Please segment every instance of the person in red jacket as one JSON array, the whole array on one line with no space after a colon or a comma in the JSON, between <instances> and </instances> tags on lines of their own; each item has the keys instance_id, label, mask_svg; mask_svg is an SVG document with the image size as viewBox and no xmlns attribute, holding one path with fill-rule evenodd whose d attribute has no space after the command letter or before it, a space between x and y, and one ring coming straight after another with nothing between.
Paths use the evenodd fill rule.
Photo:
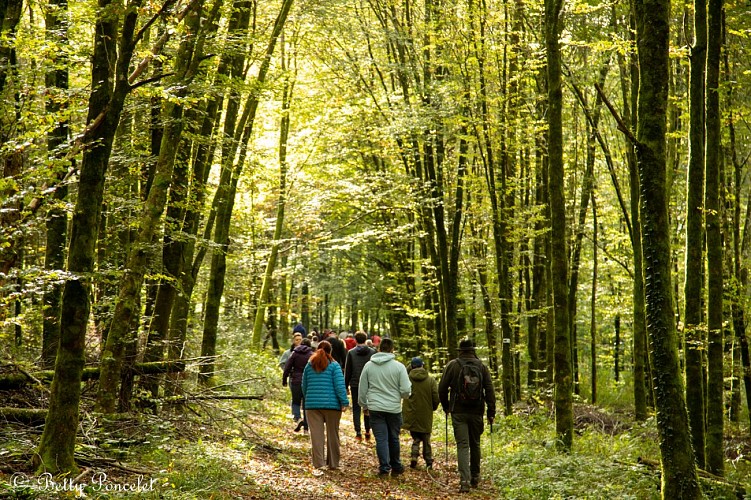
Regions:
<instances>
[{"instance_id":1,"label":"person in red jacket","mask_svg":"<svg viewBox=\"0 0 751 500\"><path fill-rule=\"evenodd\" d=\"M344 340L345 346L348 351L354 348L357 344L357 342L352 333L348 333L346 338Z\"/></svg>"}]
</instances>

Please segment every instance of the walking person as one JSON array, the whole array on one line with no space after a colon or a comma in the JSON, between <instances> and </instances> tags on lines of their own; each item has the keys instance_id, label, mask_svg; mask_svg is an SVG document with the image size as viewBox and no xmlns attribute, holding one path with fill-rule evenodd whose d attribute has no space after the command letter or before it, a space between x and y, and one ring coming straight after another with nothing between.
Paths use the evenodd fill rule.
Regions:
<instances>
[{"instance_id":1,"label":"walking person","mask_svg":"<svg viewBox=\"0 0 751 500\"><path fill-rule=\"evenodd\" d=\"M412 439L410 468L416 468L418 458L420 454L420 446L422 443L422 455L428 469L432 469L433 459L431 437L434 411L439 407L438 383L427 371L421 358L416 357L411 360L409 373L409 378L412 384L411 395L403 404L404 429L409 430Z\"/></svg>"},{"instance_id":2,"label":"walking person","mask_svg":"<svg viewBox=\"0 0 751 500\"><path fill-rule=\"evenodd\" d=\"M395 359L393 339L385 338L381 340L379 352L373 354L369 362L365 364L359 382L359 403L365 413L370 415L370 421L376 444L376 451L379 463L379 476L397 476L405 471L400 459L400 448L399 435L402 423L401 400L409 397L411 393L411 384L405 366Z\"/></svg>"},{"instance_id":3,"label":"walking person","mask_svg":"<svg viewBox=\"0 0 751 500\"><path fill-rule=\"evenodd\" d=\"M439 397L443 411L451 417L457 448L457 459L460 476L460 492L468 492L471 487L475 488L479 486L481 456L480 439L484 429L483 414L487 405L487 423L492 426L496 408L495 395L491 376L489 370L476 355L474 343L466 337L460 341L458 357L446 364L439 386Z\"/></svg>"},{"instance_id":4,"label":"walking person","mask_svg":"<svg viewBox=\"0 0 751 500\"><path fill-rule=\"evenodd\" d=\"M342 370L344 370L346 361L347 351L346 347L343 341L337 335L335 331L329 331L327 336L323 339L327 341L331 344L332 349L331 353L333 357L339 364Z\"/></svg>"},{"instance_id":5,"label":"walking person","mask_svg":"<svg viewBox=\"0 0 751 500\"><path fill-rule=\"evenodd\" d=\"M356 342L356 346L348 352L345 365L345 384L349 389L351 396L354 427L357 441L362 441L361 408L358 401L360 376L365 365L376 351L365 344L367 337L363 331L357 331L354 336ZM369 441L371 436L370 432L371 428L369 415L365 414L363 418L365 430L365 440Z\"/></svg>"},{"instance_id":6,"label":"walking person","mask_svg":"<svg viewBox=\"0 0 751 500\"><path fill-rule=\"evenodd\" d=\"M331 344L326 341L321 341L317 349L310 359L303 372L302 387L307 417L310 433L314 474L320 475L325 467L334 470L339 470L340 450L339 425L342 413L349 405L342 370L337 362L331 356Z\"/></svg>"},{"instance_id":7,"label":"walking person","mask_svg":"<svg viewBox=\"0 0 751 500\"><path fill-rule=\"evenodd\" d=\"M293 418L297 426L294 431L298 433L302 427L306 432L308 428L304 410L301 415L301 408L303 408L303 400L302 381L304 369L313 353L310 339L303 338L300 345L294 348L292 353L285 365L283 373L282 385L286 387L289 383L292 399L291 407Z\"/></svg>"}]
</instances>

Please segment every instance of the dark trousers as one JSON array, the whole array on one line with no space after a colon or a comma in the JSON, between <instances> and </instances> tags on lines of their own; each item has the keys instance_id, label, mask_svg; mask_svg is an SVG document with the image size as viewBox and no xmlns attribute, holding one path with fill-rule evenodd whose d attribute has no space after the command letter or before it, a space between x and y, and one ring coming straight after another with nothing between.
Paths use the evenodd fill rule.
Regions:
<instances>
[{"instance_id":1,"label":"dark trousers","mask_svg":"<svg viewBox=\"0 0 751 500\"><path fill-rule=\"evenodd\" d=\"M400 460L400 446L399 435L402 423L402 413L391 413L376 411L370 411L370 419L376 444L376 451L379 462L379 471L383 473L391 472L400 473L404 470Z\"/></svg>"},{"instance_id":2,"label":"dark trousers","mask_svg":"<svg viewBox=\"0 0 751 500\"><path fill-rule=\"evenodd\" d=\"M358 402L359 391L359 387L352 387L350 388L352 403L352 407L354 427L357 436L361 436L361 420L360 418L362 410ZM363 417L365 432L370 434L371 427L369 415L365 414Z\"/></svg>"},{"instance_id":3,"label":"dark trousers","mask_svg":"<svg viewBox=\"0 0 751 500\"><path fill-rule=\"evenodd\" d=\"M411 448L411 460L416 461L420 454L420 444L422 443L423 452L422 455L428 468L432 465L433 459L432 448L430 439L431 435L430 433L409 431L413 440Z\"/></svg>"},{"instance_id":4,"label":"dark trousers","mask_svg":"<svg viewBox=\"0 0 751 500\"><path fill-rule=\"evenodd\" d=\"M481 459L480 440L484 427L483 416L470 414L452 413L452 421L455 439L457 446L457 459L461 482L468 485L472 480L478 481L480 477L480 463Z\"/></svg>"}]
</instances>

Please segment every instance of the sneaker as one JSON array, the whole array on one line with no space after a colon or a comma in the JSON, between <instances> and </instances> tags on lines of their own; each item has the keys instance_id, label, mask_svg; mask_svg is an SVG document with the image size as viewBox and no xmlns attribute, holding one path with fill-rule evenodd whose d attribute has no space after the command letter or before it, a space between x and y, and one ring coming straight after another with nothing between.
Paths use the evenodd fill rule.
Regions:
<instances>
[{"instance_id":1,"label":"sneaker","mask_svg":"<svg viewBox=\"0 0 751 500\"><path fill-rule=\"evenodd\" d=\"M294 430L294 432L299 432L304 426L305 422L304 420L300 420ZM306 426L306 430L307 432L307 428Z\"/></svg>"},{"instance_id":2,"label":"sneaker","mask_svg":"<svg viewBox=\"0 0 751 500\"><path fill-rule=\"evenodd\" d=\"M460 484L460 487L459 492L462 493L466 493L470 491L470 485L464 482Z\"/></svg>"},{"instance_id":3,"label":"sneaker","mask_svg":"<svg viewBox=\"0 0 751 500\"><path fill-rule=\"evenodd\" d=\"M378 475L378 477L380 477L384 478L389 476L390 475L390 471L385 471L379 470Z\"/></svg>"},{"instance_id":4,"label":"sneaker","mask_svg":"<svg viewBox=\"0 0 751 500\"><path fill-rule=\"evenodd\" d=\"M414 459L410 461L410 468L415 469L417 466L417 460L414 460Z\"/></svg>"}]
</instances>

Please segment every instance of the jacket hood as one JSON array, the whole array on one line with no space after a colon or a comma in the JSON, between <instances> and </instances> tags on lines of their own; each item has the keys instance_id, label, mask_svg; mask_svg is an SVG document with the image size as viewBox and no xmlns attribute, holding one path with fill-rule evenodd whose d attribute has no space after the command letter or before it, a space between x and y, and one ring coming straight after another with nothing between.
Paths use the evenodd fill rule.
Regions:
<instances>
[{"instance_id":1,"label":"jacket hood","mask_svg":"<svg viewBox=\"0 0 751 500\"><path fill-rule=\"evenodd\" d=\"M362 356L369 355L367 354L374 352L371 348L364 344L359 344L361 345L358 345L353 349L356 355Z\"/></svg>"},{"instance_id":2,"label":"jacket hood","mask_svg":"<svg viewBox=\"0 0 751 500\"><path fill-rule=\"evenodd\" d=\"M427 379L428 375L427 370L423 367L413 368L413 369L409 371L409 378L414 381L418 382Z\"/></svg>"},{"instance_id":3,"label":"jacket hood","mask_svg":"<svg viewBox=\"0 0 751 500\"><path fill-rule=\"evenodd\" d=\"M301 353L299 354L304 354L312 351L312 347L302 344L294 348L294 352Z\"/></svg>"},{"instance_id":4,"label":"jacket hood","mask_svg":"<svg viewBox=\"0 0 751 500\"><path fill-rule=\"evenodd\" d=\"M369 361L379 365L382 365L390 361L395 359L395 355L392 353L380 352L376 352L378 353L373 354Z\"/></svg>"}]
</instances>

